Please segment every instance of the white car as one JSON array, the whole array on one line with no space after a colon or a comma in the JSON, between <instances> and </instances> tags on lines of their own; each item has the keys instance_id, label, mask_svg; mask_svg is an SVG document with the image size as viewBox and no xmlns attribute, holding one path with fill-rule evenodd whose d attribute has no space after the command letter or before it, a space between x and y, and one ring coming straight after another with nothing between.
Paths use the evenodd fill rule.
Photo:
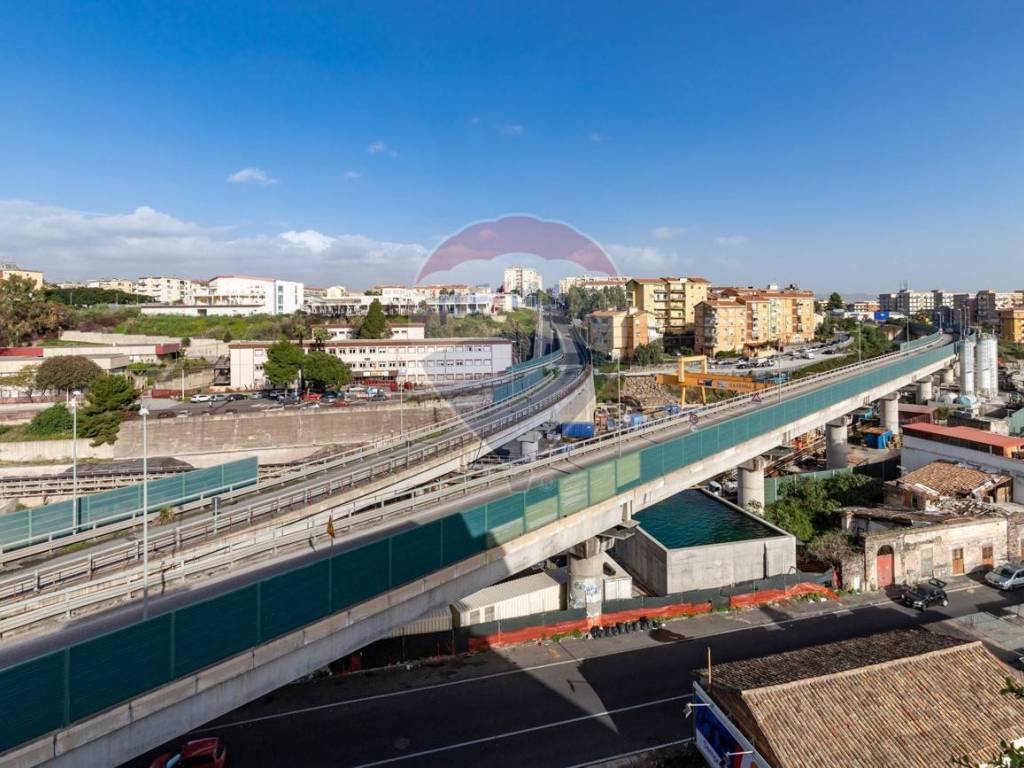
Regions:
<instances>
[{"instance_id":1,"label":"white car","mask_svg":"<svg viewBox=\"0 0 1024 768\"><path fill-rule=\"evenodd\" d=\"M213 400L213 395L207 394L198 393L190 396L190 402L194 403L198 403L209 402Z\"/></svg>"},{"instance_id":2,"label":"white car","mask_svg":"<svg viewBox=\"0 0 1024 768\"><path fill-rule=\"evenodd\" d=\"M1024 564L1018 563L1007 563L996 568L985 575L986 582L1002 590L1012 590L1024 585Z\"/></svg>"}]
</instances>

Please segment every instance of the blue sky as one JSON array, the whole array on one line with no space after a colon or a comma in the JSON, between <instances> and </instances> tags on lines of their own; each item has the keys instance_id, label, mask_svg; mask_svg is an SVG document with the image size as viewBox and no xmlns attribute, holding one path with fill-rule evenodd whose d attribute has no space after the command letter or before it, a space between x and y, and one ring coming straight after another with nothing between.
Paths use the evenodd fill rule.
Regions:
<instances>
[{"instance_id":1,"label":"blue sky","mask_svg":"<svg viewBox=\"0 0 1024 768\"><path fill-rule=\"evenodd\" d=\"M664 3L628 10L620 3L199 3L36 2L7 5L0 21L0 99L0 259L43 267L52 279L166 273L206 277L225 270L272 273L323 285L407 281L439 240L472 222L516 211L568 222L602 243L626 274L701 274L718 283L796 282L818 290L878 292L905 279L918 288L1024 287L1024 47L1020 41L1024 4L1010 2ZM453 270L449 278L496 281L499 265L474 263ZM545 263L548 279L576 271L570 265Z\"/></svg>"}]
</instances>

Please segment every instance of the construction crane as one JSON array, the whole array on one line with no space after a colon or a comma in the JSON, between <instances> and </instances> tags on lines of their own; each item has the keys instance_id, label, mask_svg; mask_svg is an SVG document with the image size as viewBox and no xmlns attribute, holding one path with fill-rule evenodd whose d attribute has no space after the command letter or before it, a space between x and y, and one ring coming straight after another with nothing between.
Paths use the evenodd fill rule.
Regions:
<instances>
[{"instance_id":1,"label":"construction crane","mask_svg":"<svg viewBox=\"0 0 1024 768\"><path fill-rule=\"evenodd\" d=\"M702 355L681 357L678 360L678 369L676 374L658 374L658 384L677 384L680 388L680 405L687 406L686 393L688 387L700 388L700 403L707 403L707 389L715 389L748 394L771 388L776 385L770 381L758 381L749 376L734 374L720 374L708 372L707 356ZM688 370L687 365L698 365L700 370Z\"/></svg>"}]
</instances>

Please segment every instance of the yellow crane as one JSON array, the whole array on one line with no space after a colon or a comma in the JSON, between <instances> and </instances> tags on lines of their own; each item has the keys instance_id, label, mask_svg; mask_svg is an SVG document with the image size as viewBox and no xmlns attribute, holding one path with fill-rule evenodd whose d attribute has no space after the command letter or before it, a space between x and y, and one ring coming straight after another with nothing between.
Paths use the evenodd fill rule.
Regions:
<instances>
[{"instance_id":1,"label":"yellow crane","mask_svg":"<svg viewBox=\"0 0 1024 768\"><path fill-rule=\"evenodd\" d=\"M756 381L749 376L734 374L721 374L709 372L708 368L707 357L703 355L681 357L678 360L678 370L676 374L657 374L658 384L673 383L680 387L680 405L687 405L686 392L688 387L700 388L701 403L707 403L707 389L716 389L748 394L771 388L774 385L770 382ZM700 370L688 370L687 365L697 364Z\"/></svg>"}]
</instances>

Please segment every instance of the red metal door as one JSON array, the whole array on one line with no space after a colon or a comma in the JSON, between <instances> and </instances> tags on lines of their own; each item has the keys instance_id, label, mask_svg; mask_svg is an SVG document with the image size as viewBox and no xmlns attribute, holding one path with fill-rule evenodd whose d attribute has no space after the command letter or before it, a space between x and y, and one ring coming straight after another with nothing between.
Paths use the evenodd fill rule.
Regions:
<instances>
[{"instance_id":1,"label":"red metal door","mask_svg":"<svg viewBox=\"0 0 1024 768\"><path fill-rule=\"evenodd\" d=\"M882 589L889 587L894 583L894 557L892 548L888 546L883 546L879 551L876 557L876 575L878 587Z\"/></svg>"}]
</instances>

